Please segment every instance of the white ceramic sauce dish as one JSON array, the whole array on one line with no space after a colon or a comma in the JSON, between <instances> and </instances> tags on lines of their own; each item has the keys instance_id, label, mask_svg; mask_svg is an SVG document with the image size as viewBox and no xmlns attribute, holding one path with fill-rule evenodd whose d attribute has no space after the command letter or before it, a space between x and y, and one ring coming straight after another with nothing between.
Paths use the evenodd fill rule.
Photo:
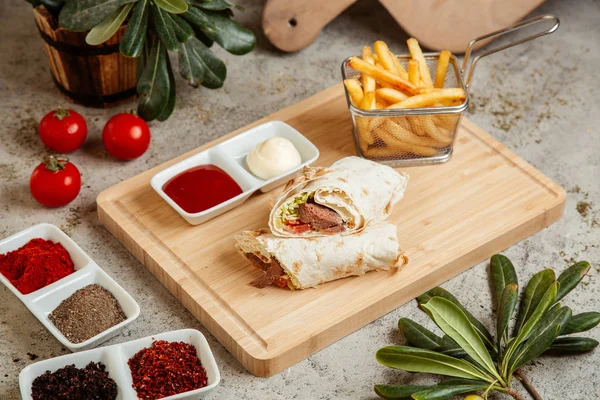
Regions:
<instances>
[{"instance_id":1,"label":"white ceramic sauce dish","mask_svg":"<svg viewBox=\"0 0 600 400\"><path fill-rule=\"evenodd\" d=\"M144 348L151 347L153 340L163 340L171 342L183 342L193 345L197 351L197 355L206 371L208 385L202 388L166 397L160 400L174 400L203 398L215 388L220 383L220 374L212 352L205 338L200 331L190 329L185 329L158 334L124 343L53 358L32 364L23 369L19 376L19 382L21 394L24 400L31 400L31 390L34 379L49 370L53 372L68 365L74 364L78 368L83 368L91 362L101 362L105 365L110 377L115 381L118 387L117 400L133 400L138 398L132 386L132 376L127 362L133 355Z\"/></svg>"},{"instance_id":2,"label":"white ceramic sauce dish","mask_svg":"<svg viewBox=\"0 0 600 400\"><path fill-rule=\"evenodd\" d=\"M319 150L298 131L286 123L279 121L270 121L253 128L177 163L156 174L151 180L151 186L166 202L190 224L197 225L224 213L240 205L252 195L255 191L260 190L264 193L269 191L284 183L304 167L313 163L319 156ZM196 213L188 213L177 204L164 192L163 187L168 181L180 173L203 164L212 164L222 169L238 183L243 192L237 196L204 211ZM246 155L258 144L274 136L282 137L291 141L301 155L301 164L292 170L268 180L261 179L253 175L246 164Z\"/></svg>"},{"instance_id":3,"label":"white ceramic sauce dish","mask_svg":"<svg viewBox=\"0 0 600 400\"><path fill-rule=\"evenodd\" d=\"M0 273L0 280L56 338L62 345L74 352L92 348L117 335L125 326L129 324L139 316L140 311L139 304L117 283L105 272L69 237L57 227L51 224L44 223L34 226L0 241L0 254L5 254L11 251L16 250L35 238L41 238L61 244L69 254L74 264L75 272L49 285L24 296L17 288L16 289L4 275ZM127 318L126 320L81 343L72 343L53 325L48 316L61 302L69 297L77 290L91 284L98 284L110 291L120 304Z\"/></svg>"}]
</instances>

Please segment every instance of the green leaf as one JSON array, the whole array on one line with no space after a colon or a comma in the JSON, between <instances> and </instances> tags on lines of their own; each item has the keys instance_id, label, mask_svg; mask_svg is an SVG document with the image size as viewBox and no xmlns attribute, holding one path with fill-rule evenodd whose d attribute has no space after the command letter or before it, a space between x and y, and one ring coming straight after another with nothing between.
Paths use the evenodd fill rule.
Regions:
<instances>
[{"instance_id":1,"label":"green leaf","mask_svg":"<svg viewBox=\"0 0 600 400\"><path fill-rule=\"evenodd\" d=\"M179 61L179 70L182 77L187 80L190 85L197 88L203 81L205 74L204 66L192 48L191 42L190 42L180 44Z\"/></svg>"},{"instance_id":2,"label":"green leaf","mask_svg":"<svg viewBox=\"0 0 600 400\"><path fill-rule=\"evenodd\" d=\"M65 2L64 0L26 0L35 7L40 5L44 5L45 9L46 8L56 19Z\"/></svg>"},{"instance_id":3,"label":"green leaf","mask_svg":"<svg viewBox=\"0 0 600 400\"><path fill-rule=\"evenodd\" d=\"M120 43L120 52L127 57L139 57L143 50L147 34L149 10L149 0L140 0L135 6L128 22L125 33Z\"/></svg>"},{"instance_id":4,"label":"green leaf","mask_svg":"<svg viewBox=\"0 0 600 400\"><path fill-rule=\"evenodd\" d=\"M547 313L533 329L529 338L518 352L513 357L509 371L509 376L518 368L536 358L548 349L557 337L561 327L564 326L571 317L573 311L568 307L563 307Z\"/></svg>"},{"instance_id":5,"label":"green leaf","mask_svg":"<svg viewBox=\"0 0 600 400\"><path fill-rule=\"evenodd\" d=\"M375 393L381 398L393 400L398 399L410 399L412 394L425 389L429 388L430 386L403 385L375 385L374 388Z\"/></svg>"},{"instance_id":6,"label":"green leaf","mask_svg":"<svg viewBox=\"0 0 600 400\"><path fill-rule=\"evenodd\" d=\"M142 51L139 57L137 57L136 62L137 62L136 67L136 75L138 84L141 77L145 68L147 61L149 58L150 54L150 50L149 48L151 43L151 39L147 40L149 41L145 41Z\"/></svg>"},{"instance_id":7,"label":"green leaf","mask_svg":"<svg viewBox=\"0 0 600 400\"><path fill-rule=\"evenodd\" d=\"M213 0L201 1L195 0L197 1L191 1L190 4L206 10L220 11L229 9L233 7L233 5L228 3L224 0Z\"/></svg>"},{"instance_id":8,"label":"green leaf","mask_svg":"<svg viewBox=\"0 0 600 400\"><path fill-rule=\"evenodd\" d=\"M67 2L59 14L59 25L64 28L75 31L84 31L89 30L103 21L112 13L124 4L136 2L138 0L72 0Z\"/></svg>"},{"instance_id":9,"label":"green leaf","mask_svg":"<svg viewBox=\"0 0 600 400\"><path fill-rule=\"evenodd\" d=\"M391 368L403 370L410 372L420 372L437 374L469 379L477 379L489 382L493 382L492 378L484 374L471 364L465 361L444 355L433 351L404 346L387 346L378 350L376 354L376 360L381 364Z\"/></svg>"},{"instance_id":10,"label":"green leaf","mask_svg":"<svg viewBox=\"0 0 600 400\"><path fill-rule=\"evenodd\" d=\"M433 296L441 297L450 301L456 305L466 316L486 345L491 349L496 349L491 335L485 326L470 313L451 293L440 287L436 287L416 298L420 306L421 305L429 301Z\"/></svg>"},{"instance_id":11,"label":"green leaf","mask_svg":"<svg viewBox=\"0 0 600 400\"><path fill-rule=\"evenodd\" d=\"M497 314L497 333L496 340L498 347L498 351L500 351L502 340L508 328L509 323L518 301L518 287L516 283L509 283L504 289L499 302L499 308Z\"/></svg>"},{"instance_id":12,"label":"green leaf","mask_svg":"<svg viewBox=\"0 0 600 400\"><path fill-rule=\"evenodd\" d=\"M172 21L168 17L168 13L162 10L156 6L152 6L151 9L151 14L152 18L153 26L158 35L158 36L168 50L177 51L179 46L179 42L177 40L174 29L172 25Z\"/></svg>"},{"instance_id":13,"label":"green leaf","mask_svg":"<svg viewBox=\"0 0 600 400\"><path fill-rule=\"evenodd\" d=\"M402 331L408 342L413 346L424 349L433 350L439 349L446 344L441 337L438 336L421 325L407 318L403 318L398 321L398 326Z\"/></svg>"},{"instance_id":14,"label":"green leaf","mask_svg":"<svg viewBox=\"0 0 600 400\"><path fill-rule=\"evenodd\" d=\"M208 18L202 11L195 7L190 7L186 13L182 14L182 17L191 24L195 31L198 31L204 35L209 33L214 34L216 31L216 27Z\"/></svg>"},{"instance_id":15,"label":"green leaf","mask_svg":"<svg viewBox=\"0 0 600 400\"><path fill-rule=\"evenodd\" d=\"M155 4L162 9L169 13L176 14L180 14L185 12L189 9L187 3L183 0L154 0Z\"/></svg>"},{"instance_id":16,"label":"green leaf","mask_svg":"<svg viewBox=\"0 0 600 400\"><path fill-rule=\"evenodd\" d=\"M599 342L595 340L590 338L578 337L565 337L556 339L551 345L549 350L560 352L583 352L592 350L598 346Z\"/></svg>"},{"instance_id":17,"label":"green leaf","mask_svg":"<svg viewBox=\"0 0 600 400\"><path fill-rule=\"evenodd\" d=\"M538 305L543 295L555 281L555 275L554 270L546 269L539 272L532 277L528 284L522 299L518 317L515 327L515 333L521 329L523 325L530 317Z\"/></svg>"},{"instance_id":18,"label":"green leaf","mask_svg":"<svg viewBox=\"0 0 600 400\"><path fill-rule=\"evenodd\" d=\"M600 323L600 312L587 312L583 313L574 315L562 329L559 335L567 335L586 331L592 329Z\"/></svg>"},{"instance_id":19,"label":"green leaf","mask_svg":"<svg viewBox=\"0 0 600 400\"><path fill-rule=\"evenodd\" d=\"M514 354L519 345L529 338L529 337L534 330L536 326L553 304L555 299L558 286L558 282L553 282L542 296L536 308L531 315L531 316L519 331L517 336L510 342L505 354L505 360L510 360ZM505 362L503 370L508 368L508 366Z\"/></svg>"},{"instance_id":20,"label":"green leaf","mask_svg":"<svg viewBox=\"0 0 600 400\"><path fill-rule=\"evenodd\" d=\"M173 112L175 108L176 102L176 84L174 75L171 64L170 59L167 54L166 58L167 66L169 81L169 95L167 103L161 114L156 118L160 121L164 121L169 118L169 117Z\"/></svg>"},{"instance_id":21,"label":"green leaf","mask_svg":"<svg viewBox=\"0 0 600 400\"><path fill-rule=\"evenodd\" d=\"M214 41L206 36L203 32L193 26L191 27L194 31L196 38L201 41L204 45L210 48L214 43Z\"/></svg>"},{"instance_id":22,"label":"green leaf","mask_svg":"<svg viewBox=\"0 0 600 400\"><path fill-rule=\"evenodd\" d=\"M439 327L445 333L449 336L477 363L500 381L501 381L491 357L484 344L464 313L452 302L441 297L434 297L426 303L421 306Z\"/></svg>"},{"instance_id":23,"label":"green leaf","mask_svg":"<svg viewBox=\"0 0 600 400\"><path fill-rule=\"evenodd\" d=\"M177 15L173 14L168 14L172 22L172 25L174 29L177 39L181 43L187 42L194 37L194 31L192 27L181 17Z\"/></svg>"},{"instance_id":24,"label":"green leaf","mask_svg":"<svg viewBox=\"0 0 600 400\"><path fill-rule=\"evenodd\" d=\"M560 284L559 291L558 290L556 301L559 301L578 285L578 284L588 272L591 267L589 263L585 261L583 261L575 264L568 268L560 274L557 280Z\"/></svg>"},{"instance_id":25,"label":"green leaf","mask_svg":"<svg viewBox=\"0 0 600 400\"><path fill-rule=\"evenodd\" d=\"M144 69L138 80L137 89L140 96L137 109L138 115L147 121L154 120L160 115L167 105L170 91L168 67L166 59L168 55L163 43L158 40L153 44L150 56L149 56Z\"/></svg>"},{"instance_id":26,"label":"green leaf","mask_svg":"<svg viewBox=\"0 0 600 400\"><path fill-rule=\"evenodd\" d=\"M226 78L227 70L225 64L219 59L200 41L194 38L190 42L192 46L192 51L202 64L205 72L204 78L201 82L202 86L213 89L222 87Z\"/></svg>"},{"instance_id":27,"label":"green leaf","mask_svg":"<svg viewBox=\"0 0 600 400\"><path fill-rule=\"evenodd\" d=\"M253 32L234 21L227 15L220 12L206 11L200 10L196 8L199 14L204 14L205 18L215 27L215 32L203 31L208 37L216 42L227 51L235 55L243 55L253 50L256 44L256 39ZM193 10L195 7L191 7Z\"/></svg>"},{"instance_id":28,"label":"green leaf","mask_svg":"<svg viewBox=\"0 0 600 400\"><path fill-rule=\"evenodd\" d=\"M492 286L494 293L494 299L496 307L499 308L501 304L501 299L504 290L507 285L512 284L518 285L518 278L514 267L510 260L505 256L500 254L496 254L491 257L490 265Z\"/></svg>"},{"instance_id":29,"label":"green leaf","mask_svg":"<svg viewBox=\"0 0 600 400\"><path fill-rule=\"evenodd\" d=\"M86 43L90 45L100 45L112 37L117 31L127 17L133 6L131 3L123 6L112 13L103 21L92 29L86 36Z\"/></svg>"},{"instance_id":30,"label":"green leaf","mask_svg":"<svg viewBox=\"0 0 600 400\"><path fill-rule=\"evenodd\" d=\"M457 395L472 392L478 390L484 390L490 385L485 382L477 382L469 384L451 385L445 384L443 382L436 386L413 394L412 398L416 400L445 400Z\"/></svg>"},{"instance_id":31,"label":"green leaf","mask_svg":"<svg viewBox=\"0 0 600 400\"><path fill-rule=\"evenodd\" d=\"M443 354L457 358L464 358L468 357L467 353L452 339L449 336L445 335L442 338L443 342L443 346L434 350Z\"/></svg>"}]
</instances>

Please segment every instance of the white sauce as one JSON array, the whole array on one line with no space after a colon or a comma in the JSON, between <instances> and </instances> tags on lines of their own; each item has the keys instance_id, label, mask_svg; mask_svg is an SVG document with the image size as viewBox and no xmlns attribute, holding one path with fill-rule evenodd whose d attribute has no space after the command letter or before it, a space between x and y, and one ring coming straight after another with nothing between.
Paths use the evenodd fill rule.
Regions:
<instances>
[{"instance_id":1,"label":"white sauce","mask_svg":"<svg viewBox=\"0 0 600 400\"><path fill-rule=\"evenodd\" d=\"M292 142L287 139L276 136L259 143L253 150L249 152L246 158L246 162L251 172L259 178L267 180L287 172L301 164L301 157L298 151L295 147Z\"/></svg>"}]
</instances>

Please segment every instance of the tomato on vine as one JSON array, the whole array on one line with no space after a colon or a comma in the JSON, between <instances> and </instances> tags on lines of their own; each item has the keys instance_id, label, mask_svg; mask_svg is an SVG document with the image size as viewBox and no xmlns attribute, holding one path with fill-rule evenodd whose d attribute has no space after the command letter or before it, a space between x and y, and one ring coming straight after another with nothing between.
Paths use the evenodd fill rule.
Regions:
<instances>
[{"instance_id":1,"label":"tomato on vine","mask_svg":"<svg viewBox=\"0 0 600 400\"><path fill-rule=\"evenodd\" d=\"M70 162L66 156L58 155L49 155L33 171L30 178L30 190L34 198L43 205L49 207L58 207L66 205L75 199L80 192L81 184L81 176L79 171L75 165Z\"/></svg>"},{"instance_id":2,"label":"tomato on vine","mask_svg":"<svg viewBox=\"0 0 600 400\"><path fill-rule=\"evenodd\" d=\"M132 112L127 113L119 113L108 120L103 130L102 139L105 147L108 152L115 157L124 160L131 160L140 156L148 149L151 138L149 127L144 120Z\"/></svg>"},{"instance_id":3,"label":"tomato on vine","mask_svg":"<svg viewBox=\"0 0 600 400\"><path fill-rule=\"evenodd\" d=\"M45 146L54 151L61 153L69 153L74 151L80 147L84 142L87 136L87 125L85 119L78 113L72 110L68 110L59 108L46 114L42 119L39 126L39 135L41 140Z\"/></svg>"}]
</instances>

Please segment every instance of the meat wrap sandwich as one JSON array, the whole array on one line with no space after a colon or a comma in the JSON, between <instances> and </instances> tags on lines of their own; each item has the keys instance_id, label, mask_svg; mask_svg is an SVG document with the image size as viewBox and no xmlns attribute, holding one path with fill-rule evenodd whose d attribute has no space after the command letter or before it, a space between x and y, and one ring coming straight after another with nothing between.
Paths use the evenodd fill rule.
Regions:
<instances>
[{"instance_id":1,"label":"meat wrap sandwich","mask_svg":"<svg viewBox=\"0 0 600 400\"><path fill-rule=\"evenodd\" d=\"M397 238L397 226L387 222L378 222L369 226L357 234L344 236L339 235L311 238L284 238L273 235L266 230L246 231L236 237L236 248L244 258L262 271L262 275L251 283L254 287L263 288L272 284L293 289L303 289L317 286L322 283L350 276L361 275L373 270L384 270L394 266L400 267L406 263L406 258L402 255Z\"/></svg>"},{"instance_id":2,"label":"meat wrap sandwich","mask_svg":"<svg viewBox=\"0 0 600 400\"><path fill-rule=\"evenodd\" d=\"M312 237L338 234L349 235L360 231L373 221L383 221L389 216L393 208L402 199L408 180L408 175L400 173L389 167L375 162L356 157L347 157L337 161L328 168L304 168L300 175L288 182L281 196L276 200L269 217L269 227L274 235L284 237Z\"/></svg>"}]
</instances>

